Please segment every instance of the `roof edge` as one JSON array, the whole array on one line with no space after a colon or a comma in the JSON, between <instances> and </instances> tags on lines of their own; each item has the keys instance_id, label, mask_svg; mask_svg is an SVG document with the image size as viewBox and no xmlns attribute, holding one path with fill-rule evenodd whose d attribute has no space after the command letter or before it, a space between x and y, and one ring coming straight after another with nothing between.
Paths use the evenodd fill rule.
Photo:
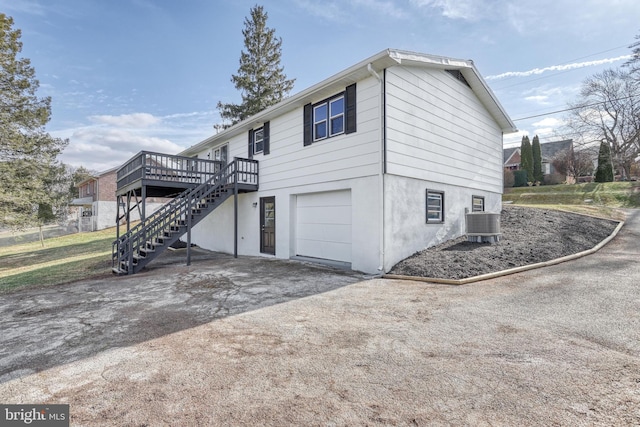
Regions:
<instances>
[{"instance_id":1,"label":"roof edge","mask_svg":"<svg viewBox=\"0 0 640 427\"><path fill-rule=\"evenodd\" d=\"M357 81L358 74L366 72L369 65L377 72L395 65L433 66L445 69L470 69L478 81L487 99L477 93L478 97L484 102L491 101L497 109L493 109L488 105L484 105L492 114L502 129L503 133L517 132L517 128L480 74L472 60L465 60L398 49L387 48L311 86L248 118L181 151L178 155L190 156L195 154L215 141L228 139L238 134L292 109L300 107L309 102L314 95L339 84ZM499 113L501 117L495 117L494 113Z\"/></svg>"}]
</instances>

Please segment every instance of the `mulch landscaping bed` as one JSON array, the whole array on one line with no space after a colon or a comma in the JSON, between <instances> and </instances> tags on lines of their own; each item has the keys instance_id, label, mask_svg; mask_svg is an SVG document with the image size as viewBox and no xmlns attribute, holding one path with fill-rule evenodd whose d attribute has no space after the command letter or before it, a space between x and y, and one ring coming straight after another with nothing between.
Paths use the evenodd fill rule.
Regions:
<instances>
[{"instance_id":1,"label":"mulch landscaping bed","mask_svg":"<svg viewBox=\"0 0 640 427\"><path fill-rule=\"evenodd\" d=\"M545 209L506 205L501 213L501 240L497 243L476 243L468 242L465 236L440 244L417 253L395 265L389 274L446 279L461 279L551 260L591 249L611 234L617 226L619 222L565 212Z\"/></svg>"}]
</instances>

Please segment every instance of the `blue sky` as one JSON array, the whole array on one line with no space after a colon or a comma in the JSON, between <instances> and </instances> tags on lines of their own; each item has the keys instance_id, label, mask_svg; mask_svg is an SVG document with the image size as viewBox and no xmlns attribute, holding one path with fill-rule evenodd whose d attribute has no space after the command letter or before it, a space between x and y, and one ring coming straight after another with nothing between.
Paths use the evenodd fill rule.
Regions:
<instances>
[{"instance_id":1,"label":"blue sky","mask_svg":"<svg viewBox=\"0 0 640 427\"><path fill-rule=\"evenodd\" d=\"M0 0L0 11L14 18L14 27L22 30L23 56L30 59L40 82L39 96L52 96L52 119L46 129L53 135L71 140L60 160L99 171L118 166L140 150L175 153L214 134L213 125L219 122L216 102L239 102L240 96L229 79L237 70L243 43L244 20L256 0L217 1L213 0ZM260 2L269 14L268 24L283 39L282 64L288 77L297 79L292 95L384 49L393 48L473 60L521 132L505 137L505 146L519 144L522 134L540 135L542 141L558 139L563 114L548 115L525 120L516 120L565 108L576 97L583 79L607 68L621 66L630 53L629 46L640 31L640 3L636 0L272 0Z\"/></svg>"}]
</instances>

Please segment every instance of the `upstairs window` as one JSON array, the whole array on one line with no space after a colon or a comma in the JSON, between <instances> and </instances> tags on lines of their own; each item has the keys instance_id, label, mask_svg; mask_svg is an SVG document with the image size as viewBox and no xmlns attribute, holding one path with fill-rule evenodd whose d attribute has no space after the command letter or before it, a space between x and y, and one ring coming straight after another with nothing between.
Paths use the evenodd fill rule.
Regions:
<instances>
[{"instance_id":1,"label":"upstairs window","mask_svg":"<svg viewBox=\"0 0 640 427\"><path fill-rule=\"evenodd\" d=\"M264 148L264 129L262 128L258 128L260 129L254 130L254 154L262 153Z\"/></svg>"},{"instance_id":2,"label":"upstairs window","mask_svg":"<svg viewBox=\"0 0 640 427\"><path fill-rule=\"evenodd\" d=\"M324 103L314 107L313 113L314 117L313 119L314 123L314 141L326 138L327 136L327 117L328 107L326 103Z\"/></svg>"},{"instance_id":3,"label":"upstairs window","mask_svg":"<svg viewBox=\"0 0 640 427\"><path fill-rule=\"evenodd\" d=\"M316 141L344 133L344 122L345 108L344 95L340 96L318 104L313 107L314 141Z\"/></svg>"},{"instance_id":4,"label":"upstairs window","mask_svg":"<svg viewBox=\"0 0 640 427\"><path fill-rule=\"evenodd\" d=\"M426 223L440 223L444 222L444 192L426 190Z\"/></svg>"},{"instance_id":5,"label":"upstairs window","mask_svg":"<svg viewBox=\"0 0 640 427\"><path fill-rule=\"evenodd\" d=\"M356 132L356 84L346 87L345 91L315 104L307 104L304 108L304 146L310 145L315 142L339 135Z\"/></svg>"},{"instance_id":6,"label":"upstairs window","mask_svg":"<svg viewBox=\"0 0 640 427\"><path fill-rule=\"evenodd\" d=\"M251 160L254 154L262 153L264 155L270 154L270 122L266 121L260 128L254 129L250 129L248 132L248 156Z\"/></svg>"},{"instance_id":7,"label":"upstairs window","mask_svg":"<svg viewBox=\"0 0 640 427\"><path fill-rule=\"evenodd\" d=\"M212 160L224 162L224 164L227 164L228 154L228 144L224 144L224 145L218 147L212 150L213 155L212 156Z\"/></svg>"}]
</instances>

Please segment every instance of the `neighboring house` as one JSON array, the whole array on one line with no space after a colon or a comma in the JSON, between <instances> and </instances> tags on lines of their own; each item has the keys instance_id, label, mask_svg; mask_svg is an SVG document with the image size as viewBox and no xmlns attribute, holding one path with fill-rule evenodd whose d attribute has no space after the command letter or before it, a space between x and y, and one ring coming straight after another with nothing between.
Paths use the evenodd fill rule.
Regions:
<instances>
[{"instance_id":1,"label":"neighboring house","mask_svg":"<svg viewBox=\"0 0 640 427\"><path fill-rule=\"evenodd\" d=\"M555 169L552 164L553 160L559 153L573 149L573 140L571 139L565 140L545 143L541 144L542 170L544 175L550 175L556 173Z\"/></svg>"},{"instance_id":2,"label":"neighboring house","mask_svg":"<svg viewBox=\"0 0 640 427\"><path fill-rule=\"evenodd\" d=\"M513 147L509 148L505 148L503 151L503 166L504 168L512 171L519 170L521 161L520 148L518 147Z\"/></svg>"},{"instance_id":3,"label":"neighboring house","mask_svg":"<svg viewBox=\"0 0 640 427\"><path fill-rule=\"evenodd\" d=\"M550 175L556 172L552 163L554 158L563 151L570 150L573 148L573 140L571 139L553 142L541 143L542 170L544 175ZM510 170L519 170L521 161L520 151L520 147L512 147L503 149L503 168Z\"/></svg>"},{"instance_id":4,"label":"neighboring house","mask_svg":"<svg viewBox=\"0 0 640 427\"><path fill-rule=\"evenodd\" d=\"M76 206L78 226L78 231L82 232L102 230L116 225L116 216L118 212L118 208L116 200L116 173L118 168L113 168L108 170L101 172L84 180L77 185L79 197L71 201L70 206ZM153 200L146 206L152 211L163 205L165 201ZM130 220L139 220L141 215L133 210Z\"/></svg>"},{"instance_id":5,"label":"neighboring house","mask_svg":"<svg viewBox=\"0 0 640 427\"><path fill-rule=\"evenodd\" d=\"M71 202L70 205L78 207L77 212L78 229L80 232L91 231L95 231L114 226L116 215L116 198L115 194L116 186L116 167L89 177L77 185L79 197Z\"/></svg>"},{"instance_id":6,"label":"neighboring house","mask_svg":"<svg viewBox=\"0 0 640 427\"><path fill-rule=\"evenodd\" d=\"M502 135L516 131L516 127L471 61L396 50L385 50L183 151L182 158L195 158L192 170L205 166L210 159L224 162L236 169L242 164L254 164L255 181L237 174L234 182L253 182L255 186L240 194L233 200L220 199L220 205L198 221L190 235L192 242L206 249L244 255L329 261L368 273L387 272L399 261L419 250L465 234L465 212L482 210L500 212L503 183ZM119 195L140 193L140 185L132 184L135 165L145 162L135 158L119 169ZM122 258L114 261L116 273L125 273L127 268L126 247L136 237L125 235L120 240ZM176 174L182 180L197 176L185 170ZM133 260L151 255L149 250L141 248ZM234 242L234 212L237 216L237 238ZM184 218L181 226L170 227L184 234ZM200 200L198 195L189 206Z\"/></svg>"}]
</instances>

